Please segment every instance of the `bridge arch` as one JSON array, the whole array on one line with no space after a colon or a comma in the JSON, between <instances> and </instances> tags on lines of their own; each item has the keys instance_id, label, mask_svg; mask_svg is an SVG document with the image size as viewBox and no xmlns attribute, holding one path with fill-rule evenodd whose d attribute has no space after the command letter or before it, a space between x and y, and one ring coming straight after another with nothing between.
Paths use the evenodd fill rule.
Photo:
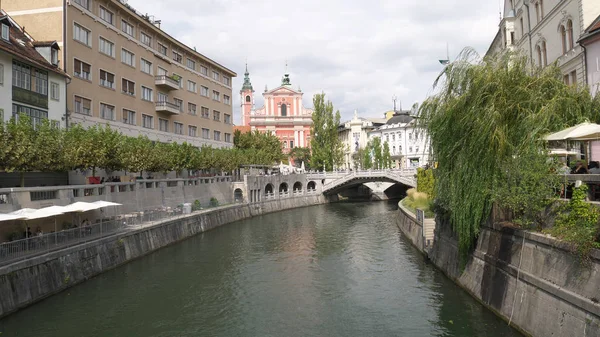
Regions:
<instances>
[{"instance_id":1,"label":"bridge arch","mask_svg":"<svg viewBox=\"0 0 600 337\"><path fill-rule=\"evenodd\" d=\"M314 181L310 181L309 183L308 181L307 188L309 190L316 190L316 183Z\"/></svg>"},{"instance_id":2,"label":"bridge arch","mask_svg":"<svg viewBox=\"0 0 600 337\"><path fill-rule=\"evenodd\" d=\"M238 188L237 187L234 191L234 202L237 203L242 203L244 199L243 193L242 189Z\"/></svg>"},{"instance_id":3,"label":"bridge arch","mask_svg":"<svg viewBox=\"0 0 600 337\"><path fill-rule=\"evenodd\" d=\"M269 195L273 194L274 187L273 184L269 183L265 186L265 195Z\"/></svg>"},{"instance_id":4,"label":"bridge arch","mask_svg":"<svg viewBox=\"0 0 600 337\"><path fill-rule=\"evenodd\" d=\"M279 191L280 193L284 192L288 192L288 184L284 182L282 183L281 183L279 187Z\"/></svg>"},{"instance_id":5,"label":"bridge arch","mask_svg":"<svg viewBox=\"0 0 600 337\"><path fill-rule=\"evenodd\" d=\"M303 187L301 182L297 181L298 182L295 182L293 186L293 190L294 192L299 191L301 192Z\"/></svg>"}]
</instances>

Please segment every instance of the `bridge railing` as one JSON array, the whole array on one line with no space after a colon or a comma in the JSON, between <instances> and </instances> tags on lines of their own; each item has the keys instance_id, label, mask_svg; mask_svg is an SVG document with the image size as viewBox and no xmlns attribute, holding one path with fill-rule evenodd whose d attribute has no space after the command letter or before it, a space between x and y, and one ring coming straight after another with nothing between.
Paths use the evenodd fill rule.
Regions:
<instances>
[{"instance_id":1,"label":"bridge railing","mask_svg":"<svg viewBox=\"0 0 600 337\"><path fill-rule=\"evenodd\" d=\"M416 172L416 168L409 168L407 169L394 169L372 170L361 170L347 171L345 175L327 176L327 173L324 173L324 178L328 178L332 180L323 185L323 192L357 177L372 177L391 176L395 179L408 179L413 182Z\"/></svg>"}]
</instances>

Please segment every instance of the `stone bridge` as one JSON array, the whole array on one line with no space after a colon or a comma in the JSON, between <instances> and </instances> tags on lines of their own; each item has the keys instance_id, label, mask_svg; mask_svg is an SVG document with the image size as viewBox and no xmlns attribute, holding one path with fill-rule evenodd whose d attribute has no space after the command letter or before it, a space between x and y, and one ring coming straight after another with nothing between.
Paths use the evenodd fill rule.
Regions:
<instances>
[{"instance_id":1,"label":"stone bridge","mask_svg":"<svg viewBox=\"0 0 600 337\"><path fill-rule=\"evenodd\" d=\"M402 169L398 170L370 170L360 171L360 170L340 172L308 174L307 177L308 180L322 180L322 193L327 195L336 193L349 187L372 182L387 182L395 184L401 184L410 187L416 187L415 169Z\"/></svg>"}]
</instances>

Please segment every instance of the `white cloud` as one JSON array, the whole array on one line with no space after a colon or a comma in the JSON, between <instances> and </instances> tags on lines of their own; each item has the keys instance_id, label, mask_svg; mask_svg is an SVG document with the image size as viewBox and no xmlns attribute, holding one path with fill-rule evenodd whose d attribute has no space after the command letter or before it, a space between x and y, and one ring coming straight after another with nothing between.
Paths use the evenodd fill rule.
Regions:
<instances>
[{"instance_id":1,"label":"white cloud","mask_svg":"<svg viewBox=\"0 0 600 337\"><path fill-rule=\"evenodd\" d=\"M456 57L463 47L469 46L484 54L496 33L498 25L498 6L493 1L471 0L450 1L444 0L373 0L369 1L343 0L306 0L299 2L272 0L181 0L175 1L153 0L129 0L129 4L141 12L155 16L162 21L162 29L202 53L238 73L234 82L235 121L239 123L239 89L243 81L244 63L247 58L252 83L256 92L256 106L261 106L264 87L274 88L279 85L288 59L291 82L294 87L300 86L305 93L304 104L308 107L312 106L312 95L323 90L344 118L350 118L356 108L362 116L380 116L392 106L391 96L396 95L405 109L426 98L433 81L442 68L438 61L446 57L446 43L450 44L450 58Z\"/></svg>"}]
</instances>

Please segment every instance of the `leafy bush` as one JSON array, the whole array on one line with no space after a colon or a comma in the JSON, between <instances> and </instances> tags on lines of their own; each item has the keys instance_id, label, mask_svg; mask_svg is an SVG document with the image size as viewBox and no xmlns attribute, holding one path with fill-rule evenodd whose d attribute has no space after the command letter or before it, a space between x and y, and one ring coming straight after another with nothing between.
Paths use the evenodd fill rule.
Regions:
<instances>
[{"instance_id":1,"label":"leafy bush","mask_svg":"<svg viewBox=\"0 0 600 337\"><path fill-rule=\"evenodd\" d=\"M219 204L218 200L214 197L211 197L210 202L210 206L213 207L217 207Z\"/></svg>"},{"instance_id":2,"label":"leafy bush","mask_svg":"<svg viewBox=\"0 0 600 337\"><path fill-rule=\"evenodd\" d=\"M419 192L423 192L427 194L432 200L435 199L435 190L434 192L435 182L433 173L433 169L429 168L428 169L418 168L417 171L417 189Z\"/></svg>"},{"instance_id":3,"label":"leafy bush","mask_svg":"<svg viewBox=\"0 0 600 337\"><path fill-rule=\"evenodd\" d=\"M414 213L416 213L416 209L421 209L425 212L425 216L429 218L434 217L434 213L431 210L432 206L432 202L426 193L420 192L413 188L412 188L407 191L407 196L402 202L402 204Z\"/></svg>"},{"instance_id":4,"label":"leafy bush","mask_svg":"<svg viewBox=\"0 0 600 337\"><path fill-rule=\"evenodd\" d=\"M554 226L550 229L546 231L552 235L567 242L571 243L584 260L588 255L590 249L599 247L597 240L599 231L598 222L600 215L600 211L594 206L585 202L587 187L588 186L584 184L579 187L573 189L572 199L566 204L559 208L559 214L556 218Z\"/></svg>"},{"instance_id":5,"label":"leafy bush","mask_svg":"<svg viewBox=\"0 0 600 337\"><path fill-rule=\"evenodd\" d=\"M201 204L199 200L195 200L192 206L192 211L197 211L202 209Z\"/></svg>"}]
</instances>

